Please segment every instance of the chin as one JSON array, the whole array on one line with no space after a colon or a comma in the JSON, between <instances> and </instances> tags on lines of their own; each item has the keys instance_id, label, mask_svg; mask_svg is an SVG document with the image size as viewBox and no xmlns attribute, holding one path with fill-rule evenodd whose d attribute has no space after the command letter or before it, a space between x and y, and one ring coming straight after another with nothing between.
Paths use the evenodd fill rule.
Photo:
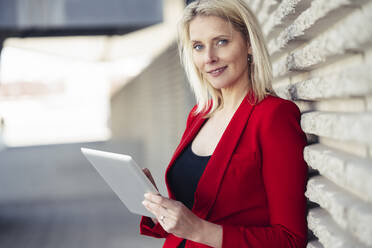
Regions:
<instances>
[{"instance_id":1,"label":"chin","mask_svg":"<svg viewBox=\"0 0 372 248\"><path fill-rule=\"evenodd\" d=\"M231 87L233 84L234 83L218 82L213 82L209 81L213 88L217 90L221 90L222 89Z\"/></svg>"}]
</instances>

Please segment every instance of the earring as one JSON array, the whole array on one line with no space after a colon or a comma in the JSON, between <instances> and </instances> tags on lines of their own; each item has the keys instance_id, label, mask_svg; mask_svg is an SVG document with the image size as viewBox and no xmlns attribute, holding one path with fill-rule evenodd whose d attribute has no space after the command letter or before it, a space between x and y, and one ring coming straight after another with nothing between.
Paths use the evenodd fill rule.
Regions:
<instances>
[{"instance_id":1,"label":"earring","mask_svg":"<svg viewBox=\"0 0 372 248\"><path fill-rule=\"evenodd\" d=\"M248 58L247 59L249 63L253 63L252 62L253 59L251 54L248 54Z\"/></svg>"}]
</instances>

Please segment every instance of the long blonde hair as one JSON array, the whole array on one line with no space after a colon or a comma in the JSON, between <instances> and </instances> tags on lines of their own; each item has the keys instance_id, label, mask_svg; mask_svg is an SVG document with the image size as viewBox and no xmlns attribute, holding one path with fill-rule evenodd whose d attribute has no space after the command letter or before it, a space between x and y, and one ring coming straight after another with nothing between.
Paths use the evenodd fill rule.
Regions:
<instances>
[{"instance_id":1,"label":"long blonde hair","mask_svg":"<svg viewBox=\"0 0 372 248\"><path fill-rule=\"evenodd\" d=\"M252 104L256 104L265 98L267 94L275 95L272 85L272 68L269 56L262 32L255 16L243 0L200 0L190 3L184 10L183 15L178 25L178 44L179 54L191 87L195 95L196 101L198 106L195 112L199 113L210 108L208 115L209 117L216 110L222 107L222 95L220 90L214 88L207 80L203 78L201 73L194 64L192 56L192 47L189 34L189 30L190 22L196 17L201 15L208 16L216 16L221 18L232 24L235 29L243 34L243 36L250 45L252 50L252 61L250 77L251 85L249 85L253 93L254 97Z\"/></svg>"}]
</instances>

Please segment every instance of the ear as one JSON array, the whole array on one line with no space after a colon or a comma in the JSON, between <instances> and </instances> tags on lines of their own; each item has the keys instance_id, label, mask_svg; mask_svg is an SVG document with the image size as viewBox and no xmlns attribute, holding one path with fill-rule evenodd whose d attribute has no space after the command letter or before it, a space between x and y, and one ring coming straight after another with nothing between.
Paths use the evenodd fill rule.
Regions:
<instances>
[{"instance_id":1,"label":"ear","mask_svg":"<svg viewBox=\"0 0 372 248\"><path fill-rule=\"evenodd\" d=\"M250 43L247 43L247 50L248 56L249 54L252 55L252 47Z\"/></svg>"}]
</instances>

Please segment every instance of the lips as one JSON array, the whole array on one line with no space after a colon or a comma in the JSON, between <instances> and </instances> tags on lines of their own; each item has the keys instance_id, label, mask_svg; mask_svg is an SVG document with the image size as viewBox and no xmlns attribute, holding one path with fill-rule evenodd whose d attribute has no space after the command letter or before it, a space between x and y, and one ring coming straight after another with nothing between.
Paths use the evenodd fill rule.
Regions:
<instances>
[{"instance_id":1,"label":"lips","mask_svg":"<svg viewBox=\"0 0 372 248\"><path fill-rule=\"evenodd\" d=\"M221 67L208 71L207 73L211 74L213 76L218 76L224 72L224 70L228 67L226 66L222 67Z\"/></svg>"}]
</instances>

